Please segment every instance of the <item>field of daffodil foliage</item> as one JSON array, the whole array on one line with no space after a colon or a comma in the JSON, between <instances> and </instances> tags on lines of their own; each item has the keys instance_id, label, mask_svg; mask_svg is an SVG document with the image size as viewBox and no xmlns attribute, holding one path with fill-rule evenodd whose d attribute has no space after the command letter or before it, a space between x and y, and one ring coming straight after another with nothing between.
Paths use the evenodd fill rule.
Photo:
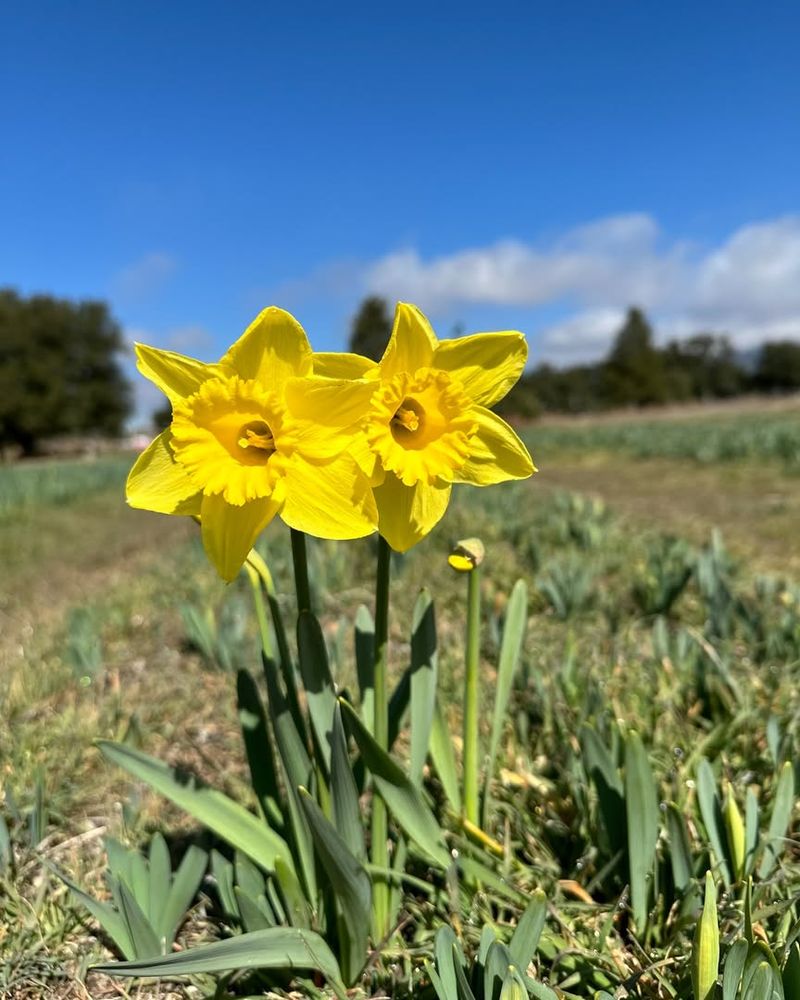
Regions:
<instances>
[{"instance_id":1,"label":"field of daffodil foliage","mask_svg":"<svg viewBox=\"0 0 800 1000\"><path fill-rule=\"evenodd\" d=\"M623 997L749 1000L800 998L800 852L796 841L800 631L798 428L785 413L761 450L742 417L659 425L660 432L639 429L511 428L491 412L526 364L525 340L513 332L439 341L419 309L400 305L388 350L379 364L350 355L313 355L300 325L281 309L266 310L216 365L141 346L139 367L172 401L173 423L135 462L115 457L84 465L0 469L0 559L9 570L1 594L0 995L12 997L427 997L442 1000ZM702 440L733 442L692 456Z\"/></svg>"}]
</instances>

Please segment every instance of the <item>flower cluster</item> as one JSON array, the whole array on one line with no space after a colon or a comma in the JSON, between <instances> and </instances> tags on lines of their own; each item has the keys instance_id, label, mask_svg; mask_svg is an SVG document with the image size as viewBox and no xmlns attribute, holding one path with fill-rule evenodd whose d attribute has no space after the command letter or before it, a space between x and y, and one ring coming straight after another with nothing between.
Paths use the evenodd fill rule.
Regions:
<instances>
[{"instance_id":1,"label":"flower cluster","mask_svg":"<svg viewBox=\"0 0 800 1000\"><path fill-rule=\"evenodd\" d=\"M290 314L273 306L263 311L217 364L207 364L167 351L137 345L138 369L166 394L172 405L172 423L140 456L127 479L129 505L162 513L198 516L206 552L224 580L234 579L261 530L278 514L289 527L327 539L358 538L377 530L396 551L406 551L427 534L443 516L454 484L487 485L530 476L535 470L529 453L511 428L490 409L519 379L528 353L523 335L515 332L489 333L439 341L420 309L400 302L387 350L378 364L354 354L313 353L304 330Z\"/></svg>"}]
</instances>

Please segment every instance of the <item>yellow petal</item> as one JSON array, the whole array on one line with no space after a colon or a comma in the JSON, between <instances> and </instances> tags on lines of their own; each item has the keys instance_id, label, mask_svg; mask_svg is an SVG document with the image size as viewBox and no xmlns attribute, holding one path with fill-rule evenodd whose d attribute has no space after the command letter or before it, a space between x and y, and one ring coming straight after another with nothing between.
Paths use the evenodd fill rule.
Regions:
<instances>
[{"instance_id":1,"label":"yellow petal","mask_svg":"<svg viewBox=\"0 0 800 1000\"><path fill-rule=\"evenodd\" d=\"M129 474L126 486L126 498L130 506L167 514L198 514L200 510L200 495L196 486L183 467L175 461L170 445L171 433L165 429L139 456Z\"/></svg>"},{"instance_id":2,"label":"yellow petal","mask_svg":"<svg viewBox=\"0 0 800 1000\"><path fill-rule=\"evenodd\" d=\"M174 405L195 393L201 384L208 379L219 375L219 371L216 365L204 363L170 351L162 350L141 344L135 344L137 366L140 372L164 392Z\"/></svg>"},{"instance_id":3,"label":"yellow petal","mask_svg":"<svg viewBox=\"0 0 800 1000\"><path fill-rule=\"evenodd\" d=\"M431 366L437 339L427 319L416 306L405 303L397 303L392 334L380 364L381 377L386 379L403 372L414 373L421 368Z\"/></svg>"},{"instance_id":4,"label":"yellow petal","mask_svg":"<svg viewBox=\"0 0 800 1000\"><path fill-rule=\"evenodd\" d=\"M354 438L363 436L360 425L368 410L371 398L377 385L376 381L358 380L336 380L314 376L288 380L285 389L285 400L288 413L292 420L289 433L294 446L307 458L328 459L355 445Z\"/></svg>"},{"instance_id":5,"label":"yellow petal","mask_svg":"<svg viewBox=\"0 0 800 1000\"><path fill-rule=\"evenodd\" d=\"M240 506L231 506L221 496L216 494L203 497L200 515L203 542L206 553L220 575L228 583L236 577L258 536L279 510L280 504L270 498L257 499Z\"/></svg>"},{"instance_id":6,"label":"yellow petal","mask_svg":"<svg viewBox=\"0 0 800 1000\"><path fill-rule=\"evenodd\" d=\"M379 514L379 532L396 552L405 552L427 535L444 515L450 498L451 488L450 484L436 485L420 483L408 487L394 474L388 473L381 485L375 487L374 492Z\"/></svg>"},{"instance_id":7,"label":"yellow petal","mask_svg":"<svg viewBox=\"0 0 800 1000\"><path fill-rule=\"evenodd\" d=\"M270 390L280 389L288 378L310 374L312 370L312 355L311 348L303 328L288 312L273 306L263 310L243 334L224 355L219 364L231 373L235 373L245 380L257 380Z\"/></svg>"},{"instance_id":8,"label":"yellow petal","mask_svg":"<svg viewBox=\"0 0 800 1000\"><path fill-rule=\"evenodd\" d=\"M321 376L339 379L358 379L364 377L377 377L379 371L378 364L372 360L353 353L320 352L313 355L314 373Z\"/></svg>"},{"instance_id":9,"label":"yellow petal","mask_svg":"<svg viewBox=\"0 0 800 1000\"><path fill-rule=\"evenodd\" d=\"M469 411L478 423L478 429L470 440L471 454L467 461L454 475L454 481L482 486L494 484L509 480L528 478L536 469L526 447L507 423L491 411L479 406Z\"/></svg>"},{"instance_id":10,"label":"yellow petal","mask_svg":"<svg viewBox=\"0 0 800 1000\"><path fill-rule=\"evenodd\" d=\"M293 458L286 473L286 500L281 515L284 522L293 528L321 538L346 539L362 537L373 532L377 525L377 512L369 481L350 454L345 453L330 461L319 464L306 463L299 454Z\"/></svg>"},{"instance_id":11,"label":"yellow petal","mask_svg":"<svg viewBox=\"0 0 800 1000\"><path fill-rule=\"evenodd\" d=\"M446 371L461 382L466 392L475 402L488 407L501 400L518 380L524 368L527 357L527 345L523 334L516 332L499 332L495 333L482 333L440 342L434 354L433 367Z\"/></svg>"}]
</instances>

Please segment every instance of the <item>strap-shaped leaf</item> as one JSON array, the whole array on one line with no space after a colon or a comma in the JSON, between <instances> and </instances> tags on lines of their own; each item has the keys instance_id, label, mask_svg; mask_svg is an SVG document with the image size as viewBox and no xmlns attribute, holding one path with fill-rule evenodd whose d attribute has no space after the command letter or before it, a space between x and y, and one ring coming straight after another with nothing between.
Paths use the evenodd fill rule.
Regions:
<instances>
[{"instance_id":1,"label":"strap-shaped leaf","mask_svg":"<svg viewBox=\"0 0 800 1000\"><path fill-rule=\"evenodd\" d=\"M220 973L250 969L267 969L291 972L298 970L318 971L325 976L339 998L344 999L345 993L340 971L335 958L325 941L313 931L295 927L275 927L226 939L157 958L96 966L93 970L112 976L135 977L172 977L204 973Z\"/></svg>"},{"instance_id":2,"label":"strap-shaped leaf","mask_svg":"<svg viewBox=\"0 0 800 1000\"><path fill-rule=\"evenodd\" d=\"M631 905L635 922L640 934L643 930L647 919L651 876L654 866L656 845L658 836L659 811L656 785L647 755L638 735L632 731L626 739L625 762L625 796Z\"/></svg>"},{"instance_id":3,"label":"strap-shaped leaf","mask_svg":"<svg viewBox=\"0 0 800 1000\"><path fill-rule=\"evenodd\" d=\"M316 617L309 611L301 611L297 625L298 656L300 671L305 689L308 709L316 744L323 761L326 775L330 773L331 737L334 711L337 698L328 660L327 649L320 625Z\"/></svg>"},{"instance_id":4,"label":"strap-shaped leaf","mask_svg":"<svg viewBox=\"0 0 800 1000\"><path fill-rule=\"evenodd\" d=\"M121 912L132 941L134 953L137 959L148 959L162 954L162 945L130 889L125 882L121 881L119 885L120 906Z\"/></svg>"},{"instance_id":5,"label":"strap-shaped leaf","mask_svg":"<svg viewBox=\"0 0 800 1000\"><path fill-rule=\"evenodd\" d=\"M124 745L102 740L97 744L106 758L124 769L134 777L148 784L233 846L242 851L268 871L275 871L276 859L280 858L293 867L291 856L286 842L257 817L242 806L222 793L204 784L193 775L186 775L151 757Z\"/></svg>"},{"instance_id":6,"label":"strap-shaped leaf","mask_svg":"<svg viewBox=\"0 0 800 1000\"><path fill-rule=\"evenodd\" d=\"M491 782L494 776L497 754L502 733L506 720L508 703L514 677L518 669L527 623L527 587L522 579L516 581L508 602L498 663L497 679L495 686L495 699L483 798L483 819L485 827L489 809Z\"/></svg>"},{"instance_id":7,"label":"strap-shaped leaf","mask_svg":"<svg viewBox=\"0 0 800 1000\"><path fill-rule=\"evenodd\" d=\"M775 794L764 853L758 871L759 879L766 879L776 867L778 858L783 849L794 803L794 773L792 763L788 761L782 767Z\"/></svg>"},{"instance_id":8,"label":"strap-shaped leaf","mask_svg":"<svg viewBox=\"0 0 800 1000\"><path fill-rule=\"evenodd\" d=\"M540 889L536 889L533 895L533 899L520 918L509 945L509 951L516 966L524 972L534 959L545 923L547 908L546 894Z\"/></svg>"},{"instance_id":9,"label":"strap-shaped leaf","mask_svg":"<svg viewBox=\"0 0 800 1000\"><path fill-rule=\"evenodd\" d=\"M191 845L184 855L172 881L161 915L153 914L151 920L155 930L164 937L168 948L174 942L178 929L194 899L207 869L208 857L205 851L195 845Z\"/></svg>"},{"instance_id":10,"label":"strap-shaped leaf","mask_svg":"<svg viewBox=\"0 0 800 1000\"><path fill-rule=\"evenodd\" d=\"M421 785L424 765L428 755L432 725L436 702L437 670L437 640L434 607L429 591L423 589L416 600L413 612L412 627L410 675L410 698L411 718L409 775L414 784Z\"/></svg>"},{"instance_id":11,"label":"strap-shaped leaf","mask_svg":"<svg viewBox=\"0 0 800 1000\"><path fill-rule=\"evenodd\" d=\"M421 851L442 868L447 868L451 862L443 843L443 834L431 810L419 789L415 787L396 761L379 746L350 705L341 700L342 714L360 750L365 764L372 776L377 790L401 827Z\"/></svg>"},{"instance_id":12,"label":"strap-shaped leaf","mask_svg":"<svg viewBox=\"0 0 800 1000\"><path fill-rule=\"evenodd\" d=\"M366 850L363 821L359 804L359 797L348 754L347 741L341 715L341 708L338 702L335 709L332 739L331 770L331 797L334 825L353 855L361 861L366 860Z\"/></svg>"},{"instance_id":13,"label":"strap-shaped leaf","mask_svg":"<svg viewBox=\"0 0 800 1000\"><path fill-rule=\"evenodd\" d=\"M372 896L370 878L360 861L354 856L341 836L326 818L317 804L305 790L300 789L300 799L314 837L314 845L321 864L329 879L342 916L344 930L341 953L343 974L348 983L354 983L367 958Z\"/></svg>"},{"instance_id":14,"label":"strap-shaped leaf","mask_svg":"<svg viewBox=\"0 0 800 1000\"><path fill-rule=\"evenodd\" d=\"M149 908L146 916L159 939L165 938L161 918L164 911L172 882L172 870L168 847L162 834L158 831L151 841L149 851ZM165 940L163 950L167 950L172 942Z\"/></svg>"},{"instance_id":15,"label":"strap-shaped leaf","mask_svg":"<svg viewBox=\"0 0 800 1000\"><path fill-rule=\"evenodd\" d=\"M437 698L434 713L429 748L432 761L453 811L457 814L461 814L461 795L458 771L453 744L441 706Z\"/></svg>"},{"instance_id":16,"label":"strap-shaped leaf","mask_svg":"<svg viewBox=\"0 0 800 1000\"><path fill-rule=\"evenodd\" d=\"M269 734L266 715L255 681L248 671L242 669L237 672L237 705L239 720L254 792L268 821L277 830L281 830L281 798L272 743Z\"/></svg>"}]
</instances>

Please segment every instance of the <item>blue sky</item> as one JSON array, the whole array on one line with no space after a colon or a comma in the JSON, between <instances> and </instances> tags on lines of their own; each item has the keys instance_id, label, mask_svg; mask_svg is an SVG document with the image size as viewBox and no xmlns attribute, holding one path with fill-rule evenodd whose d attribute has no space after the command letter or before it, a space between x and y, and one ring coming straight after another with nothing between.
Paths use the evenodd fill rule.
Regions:
<instances>
[{"instance_id":1,"label":"blue sky","mask_svg":"<svg viewBox=\"0 0 800 1000\"><path fill-rule=\"evenodd\" d=\"M0 33L0 121L0 285L69 296L107 298L128 336L207 358L217 356L267 303L294 311L319 350L343 347L351 314L367 291L415 301L430 313L439 332L516 327L529 334L532 358L568 362L603 353L625 307L635 301L651 312L662 338L702 327L727 330L742 347L772 336L800 336L800 71L797 58L800 8L796 3L633 3L407 4L395 15L375 4L76 2L7 7Z\"/></svg>"}]
</instances>

